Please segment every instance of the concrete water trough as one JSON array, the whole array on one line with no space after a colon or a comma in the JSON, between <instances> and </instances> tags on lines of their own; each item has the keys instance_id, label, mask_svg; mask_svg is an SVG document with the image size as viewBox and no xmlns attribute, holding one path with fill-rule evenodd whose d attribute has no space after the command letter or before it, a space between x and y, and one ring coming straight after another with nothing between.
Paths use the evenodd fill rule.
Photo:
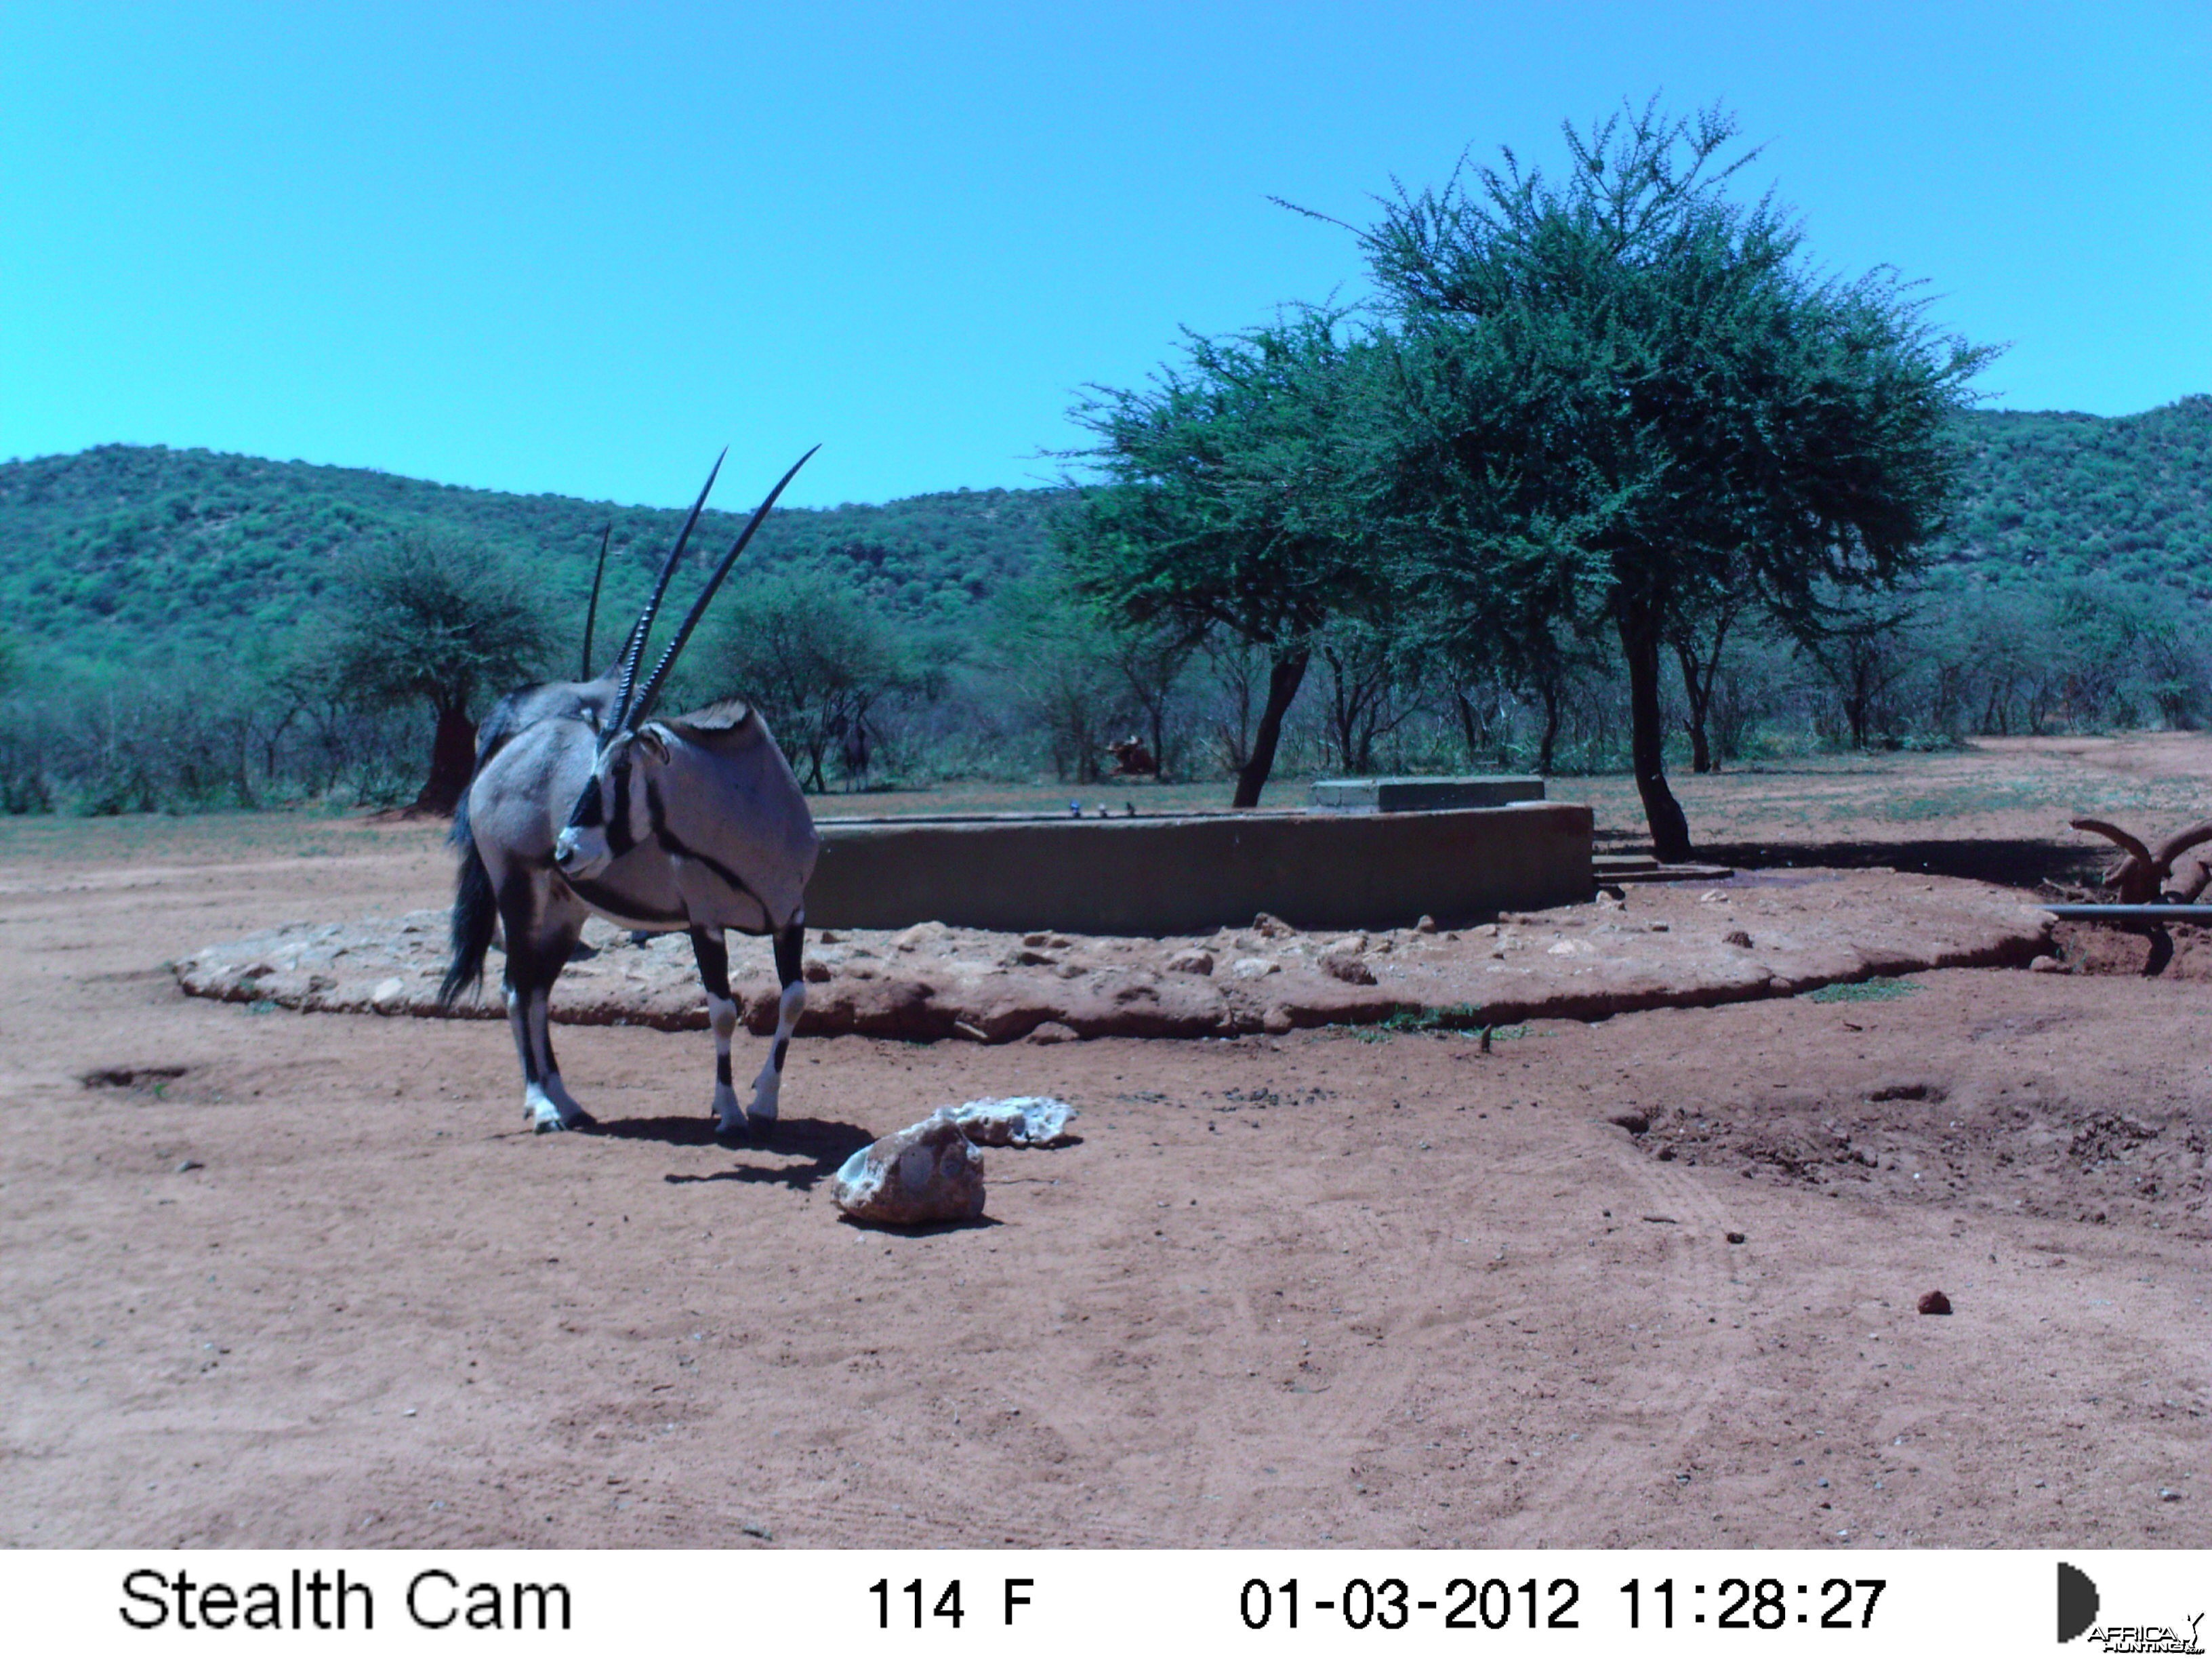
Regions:
<instances>
[{"instance_id":1,"label":"concrete water trough","mask_svg":"<svg viewBox=\"0 0 2212 1659\"><path fill-rule=\"evenodd\" d=\"M820 820L821 856L806 895L807 921L817 927L897 928L927 921L979 929L1155 936L1207 932L1269 912L1301 928L1383 928L1410 926L1425 914L1444 922L1587 901L1592 896L1592 813L1587 806L1534 800L1484 809L1420 811L1252 811L1091 817L1020 814Z\"/></svg>"}]
</instances>

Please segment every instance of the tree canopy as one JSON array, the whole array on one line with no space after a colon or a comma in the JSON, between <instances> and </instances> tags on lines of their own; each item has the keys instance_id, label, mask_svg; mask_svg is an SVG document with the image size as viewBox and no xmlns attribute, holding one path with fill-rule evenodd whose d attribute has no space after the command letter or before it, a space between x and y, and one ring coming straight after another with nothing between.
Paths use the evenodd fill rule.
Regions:
<instances>
[{"instance_id":1,"label":"tree canopy","mask_svg":"<svg viewBox=\"0 0 2212 1659\"><path fill-rule=\"evenodd\" d=\"M431 770L416 804L420 811L451 812L466 787L473 767L476 716L486 704L538 672L546 653L549 629L521 572L502 557L456 538L416 534L359 550L343 562L324 660L331 682L356 701L374 705L418 700L428 705L436 720Z\"/></svg>"},{"instance_id":2,"label":"tree canopy","mask_svg":"<svg viewBox=\"0 0 2212 1659\"><path fill-rule=\"evenodd\" d=\"M1847 283L1817 276L1800 259L1801 232L1769 199L1743 206L1724 187L1756 152L1720 164L1736 128L1719 110L1672 120L1649 106L1565 134L1571 167L1559 181L1504 160L1416 197L1401 190L1360 239L1394 325L1395 444L1392 504L1414 580L1446 611L1443 634L1469 653L1492 639L1506 657L1544 655L1553 623L1616 632L1630 677L1632 764L1660 856L1687 856L1688 826L1663 776L1661 652L1692 619L1755 598L1794 631L1812 636L1826 624L1833 593L1892 585L1941 529L1960 460L1945 431L1989 352L1934 332L1918 301L1887 270Z\"/></svg>"},{"instance_id":3,"label":"tree canopy","mask_svg":"<svg viewBox=\"0 0 2212 1659\"><path fill-rule=\"evenodd\" d=\"M1215 632L1264 649L1270 658L1269 690L1249 755L1240 772L1233 804L1255 806L1273 767L1283 717L1303 683L1316 634L1331 617L1356 606L1382 581L1373 500L1373 344L1344 331L1335 313L1291 312L1271 325L1219 340L1188 335L1184 363L1163 368L1150 386L1131 390L1097 388L1073 415L1098 441L1079 455L1106 477L1105 485L1085 492L1062 520L1060 545L1077 591L1127 623L1168 623L1191 641Z\"/></svg>"}]
</instances>

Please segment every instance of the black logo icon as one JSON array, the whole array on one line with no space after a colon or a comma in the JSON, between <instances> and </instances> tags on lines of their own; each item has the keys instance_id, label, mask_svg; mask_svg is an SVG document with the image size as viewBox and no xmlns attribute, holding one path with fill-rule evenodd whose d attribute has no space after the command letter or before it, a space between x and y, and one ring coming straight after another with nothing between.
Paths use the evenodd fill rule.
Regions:
<instances>
[{"instance_id":1,"label":"black logo icon","mask_svg":"<svg viewBox=\"0 0 2212 1659\"><path fill-rule=\"evenodd\" d=\"M2096 1584L2083 1571L2061 1560L2057 1570L2057 1641L2062 1644L2073 1641L2094 1626L2101 1605Z\"/></svg>"}]
</instances>

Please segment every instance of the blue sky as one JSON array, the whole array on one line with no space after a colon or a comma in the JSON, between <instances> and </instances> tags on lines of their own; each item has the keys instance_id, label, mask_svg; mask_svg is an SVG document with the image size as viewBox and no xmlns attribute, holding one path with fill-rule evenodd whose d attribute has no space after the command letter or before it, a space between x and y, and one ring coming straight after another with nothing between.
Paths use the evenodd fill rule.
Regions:
<instances>
[{"instance_id":1,"label":"blue sky","mask_svg":"<svg viewBox=\"0 0 2212 1659\"><path fill-rule=\"evenodd\" d=\"M1188 327L1222 332L1265 319L1279 303L1361 291L1351 237L1271 204L1276 195L1362 223L1376 191L1442 182L1462 150L1552 160L1559 127L1660 91L1670 109L1724 100L1765 152L1743 177L1797 209L1820 263L1845 275L1885 262L1929 283L1942 322L2010 349L1983 379L1996 406L2130 413L2212 386L2212 3L2170 3L1130 6L88 5L0 7L0 459L143 441L368 466L459 483L666 504L686 500L717 448L734 446L718 500L740 506L810 443L825 444L787 499L811 505L1048 480L1078 387L1139 383Z\"/></svg>"}]
</instances>

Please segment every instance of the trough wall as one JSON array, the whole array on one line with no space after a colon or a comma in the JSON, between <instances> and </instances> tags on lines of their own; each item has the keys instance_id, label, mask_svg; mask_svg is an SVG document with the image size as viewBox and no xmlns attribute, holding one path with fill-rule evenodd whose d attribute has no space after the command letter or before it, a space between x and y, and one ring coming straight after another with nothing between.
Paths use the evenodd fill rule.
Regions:
<instances>
[{"instance_id":1,"label":"trough wall","mask_svg":"<svg viewBox=\"0 0 2212 1659\"><path fill-rule=\"evenodd\" d=\"M1255 812L1107 819L847 820L823 822L820 860L806 892L807 921L819 927L896 928L926 921L996 931L1051 929L1102 934L1167 935L1246 925L1264 910L1304 929L1409 927L1425 914L1445 921L1586 901L1592 896L1592 811L1583 805L1538 802L1477 810L1355 815Z\"/></svg>"}]
</instances>

